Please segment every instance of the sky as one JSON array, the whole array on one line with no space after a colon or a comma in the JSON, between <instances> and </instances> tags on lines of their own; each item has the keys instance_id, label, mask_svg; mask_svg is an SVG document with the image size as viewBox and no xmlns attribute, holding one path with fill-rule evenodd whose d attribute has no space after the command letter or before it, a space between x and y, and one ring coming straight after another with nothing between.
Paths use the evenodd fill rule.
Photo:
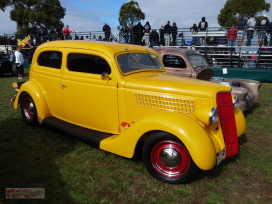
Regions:
<instances>
[{"instance_id":1,"label":"sky","mask_svg":"<svg viewBox=\"0 0 272 204\"><path fill-rule=\"evenodd\" d=\"M153 29L159 29L161 25L165 25L169 19L171 23L176 22L178 28L190 28L194 23L198 24L202 17L205 17L210 27L220 27L217 21L217 17L227 0L136 0L140 7L146 18L142 22L143 26L147 20ZM118 19L121 6L130 0L60 0L61 6L66 9L66 14L62 22L66 25L68 24L71 30L80 32L101 31L105 22L111 27L113 33L117 35L117 27L119 24ZM7 8L5 12L0 11L0 35L9 34L13 34L16 30L16 23L10 20L9 13L11 8ZM272 4L270 10L267 14L271 17L268 19L272 19ZM271 0L266 0L266 2L271 3Z\"/></svg>"}]
</instances>

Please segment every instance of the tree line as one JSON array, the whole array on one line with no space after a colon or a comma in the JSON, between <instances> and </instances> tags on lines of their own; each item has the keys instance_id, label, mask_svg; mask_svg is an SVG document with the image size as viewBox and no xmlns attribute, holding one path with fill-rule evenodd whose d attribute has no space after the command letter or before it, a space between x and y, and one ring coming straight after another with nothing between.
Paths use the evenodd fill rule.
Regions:
<instances>
[{"instance_id":1,"label":"tree line","mask_svg":"<svg viewBox=\"0 0 272 204\"><path fill-rule=\"evenodd\" d=\"M52 28L60 30L64 27L64 23L60 20L64 18L66 13L66 9L61 6L60 0L1 0L0 4L0 8L4 13L7 7L11 7L10 16L10 20L17 22L17 33L29 33L36 27L41 27ZM261 12L265 11L268 12L271 5L264 0L227 0L224 6L220 11L217 18L219 25L224 28L231 27L231 25L236 23L240 17L248 18L252 15L256 15ZM134 24L139 21L145 20L145 13L143 13L137 1L131 0L128 2L123 4L120 9L119 14L118 20L120 25L129 24ZM120 29L120 26L117 27ZM259 20L257 17L257 21Z\"/></svg>"}]
</instances>

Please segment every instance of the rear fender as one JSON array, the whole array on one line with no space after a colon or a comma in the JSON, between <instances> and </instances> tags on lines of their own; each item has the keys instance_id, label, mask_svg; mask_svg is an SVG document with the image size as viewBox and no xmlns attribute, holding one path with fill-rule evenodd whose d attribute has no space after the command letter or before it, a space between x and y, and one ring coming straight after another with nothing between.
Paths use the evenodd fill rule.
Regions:
<instances>
[{"instance_id":1,"label":"rear fender","mask_svg":"<svg viewBox=\"0 0 272 204\"><path fill-rule=\"evenodd\" d=\"M22 94L22 93L27 92L32 98L34 100L37 111L38 119L39 123L42 123L42 120L47 117L51 116L51 113L49 109L43 93L43 92L36 82L32 81L28 81L24 83L23 83L20 88L16 97L13 103L13 105L14 109L18 109L19 107L20 98Z\"/></svg>"},{"instance_id":2,"label":"rear fender","mask_svg":"<svg viewBox=\"0 0 272 204\"><path fill-rule=\"evenodd\" d=\"M199 123L192 119L184 115L174 112L162 111L158 111L146 116L139 121L133 124L123 133L117 136L113 136L108 138L101 141L100 146L101 149L126 157L130 158L133 156L136 145L139 140L141 136L148 132L155 131L164 131L169 133L179 138L189 151L191 156L195 163L198 167L204 170L208 170L214 167L216 163L216 152L215 147L212 141L207 132Z\"/></svg>"}]
</instances>

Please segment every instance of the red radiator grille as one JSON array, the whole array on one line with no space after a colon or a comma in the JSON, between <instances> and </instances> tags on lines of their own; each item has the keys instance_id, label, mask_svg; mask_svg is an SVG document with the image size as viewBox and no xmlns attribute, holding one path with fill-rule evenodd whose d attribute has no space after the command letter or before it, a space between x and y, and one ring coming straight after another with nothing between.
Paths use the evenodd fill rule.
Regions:
<instances>
[{"instance_id":1,"label":"red radiator grille","mask_svg":"<svg viewBox=\"0 0 272 204\"><path fill-rule=\"evenodd\" d=\"M234 111L232 100L232 97L230 92L221 92L217 94L217 106L223 134L225 142L226 148L226 156L227 158L233 156L238 153L238 138L235 120Z\"/></svg>"}]
</instances>

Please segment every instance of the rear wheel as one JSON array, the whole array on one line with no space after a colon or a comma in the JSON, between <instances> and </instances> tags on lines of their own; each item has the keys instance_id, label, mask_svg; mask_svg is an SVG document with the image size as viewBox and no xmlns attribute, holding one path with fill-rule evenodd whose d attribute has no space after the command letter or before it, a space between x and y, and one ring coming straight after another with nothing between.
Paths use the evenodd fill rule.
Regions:
<instances>
[{"instance_id":1,"label":"rear wheel","mask_svg":"<svg viewBox=\"0 0 272 204\"><path fill-rule=\"evenodd\" d=\"M145 143L143 149L143 161L145 166L148 171L153 177L166 183L175 184L181 183L185 183L192 179L199 170L193 161L188 151L178 138L168 133L164 132L156 132L151 135Z\"/></svg>"},{"instance_id":2,"label":"rear wheel","mask_svg":"<svg viewBox=\"0 0 272 204\"><path fill-rule=\"evenodd\" d=\"M27 93L25 91L20 98L20 106L22 115L27 124L32 125L38 125L38 120L36 107L34 101L31 96Z\"/></svg>"}]
</instances>

